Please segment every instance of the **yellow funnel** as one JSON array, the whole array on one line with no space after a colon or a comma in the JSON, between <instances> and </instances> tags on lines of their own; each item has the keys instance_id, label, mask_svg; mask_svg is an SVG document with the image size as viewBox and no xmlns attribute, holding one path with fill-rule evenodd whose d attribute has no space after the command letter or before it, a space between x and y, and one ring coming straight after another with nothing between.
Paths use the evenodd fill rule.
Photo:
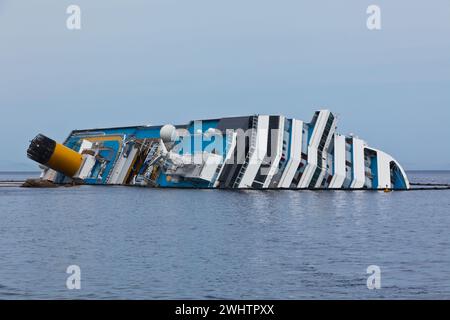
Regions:
<instances>
[{"instance_id":1,"label":"yellow funnel","mask_svg":"<svg viewBox=\"0 0 450 320\"><path fill-rule=\"evenodd\" d=\"M82 155L75 151L39 133L31 142L27 152L29 158L69 177L73 177L78 171L83 161Z\"/></svg>"}]
</instances>

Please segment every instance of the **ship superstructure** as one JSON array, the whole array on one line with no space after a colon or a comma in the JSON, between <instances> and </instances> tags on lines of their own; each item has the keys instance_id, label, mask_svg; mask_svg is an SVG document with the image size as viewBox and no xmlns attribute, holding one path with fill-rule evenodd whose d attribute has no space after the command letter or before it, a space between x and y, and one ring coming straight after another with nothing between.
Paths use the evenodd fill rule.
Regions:
<instances>
[{"instance_id":1,"label":"ship superstructure","mask_svg":"<svg viewBox=\"0 0 450 320\"><path fill-rule=\"evenodd\" d=\"M366 142L354 135L346 136L336 132L337 117L328 110L316 111L310 123L277 115L257 115L192 121L186 125L143 126L81 130L74 130L62 145L40 134L32 140L27 155L44 166L43 179L58 183L76 181L88 184L131 185L153 187L271 189L409 189L410 185L404 170L396 160L386 153L368 146Z\"/></svg>"}]
</instances>

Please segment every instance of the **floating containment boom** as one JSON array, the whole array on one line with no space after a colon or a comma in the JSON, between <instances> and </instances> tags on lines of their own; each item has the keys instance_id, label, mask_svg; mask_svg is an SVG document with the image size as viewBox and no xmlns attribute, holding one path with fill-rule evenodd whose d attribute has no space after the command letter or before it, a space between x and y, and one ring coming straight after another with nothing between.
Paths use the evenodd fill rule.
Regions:
<instances>
[{"instance_id":1,"label":"floating containment boom","mask_svg":"<svg viewBox=\"0 0 450 320\"><path fill-rule=\"evenodd\" d=\"M192 121L184 125L144 126L109 128L73 131L64 143L60 144L40 134L33 139L28 150L28 157L46 166L42 178L57 183L68 183L74 180L89 184L130 185L153 187L269 189L409 189L410 185L404 170L396 160L386 153L371 147L363 140L354 135L342 135L336 132L337 118L330 110L318 110L310 122L289 118L279 115L257 115Z\"/></svg>"}]
</instances>

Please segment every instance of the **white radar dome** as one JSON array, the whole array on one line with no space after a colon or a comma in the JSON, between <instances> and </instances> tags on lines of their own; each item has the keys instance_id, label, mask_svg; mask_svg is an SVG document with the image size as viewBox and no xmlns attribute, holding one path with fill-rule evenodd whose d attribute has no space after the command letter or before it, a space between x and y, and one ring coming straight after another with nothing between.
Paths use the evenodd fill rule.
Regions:
<instances>
[{"instance_id":1,"label":"white radar dome","mask_svg":"<svg viewBox=\"0 0 450 320\"><path fill-rule=\"evenodd\" d=\"M165 142L172 142L176 140L177 136L176 128L173 125L169 124L165 124L160 130L160 136L164 143Z\"/></svg>"}]
</instances>

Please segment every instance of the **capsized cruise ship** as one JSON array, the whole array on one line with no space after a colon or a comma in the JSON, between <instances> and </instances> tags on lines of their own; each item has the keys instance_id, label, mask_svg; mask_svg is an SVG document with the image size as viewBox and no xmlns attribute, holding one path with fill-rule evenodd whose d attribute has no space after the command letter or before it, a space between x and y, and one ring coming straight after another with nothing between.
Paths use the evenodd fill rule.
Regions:
<instances>
[{"instance_id":1,"label":"capsized cruise ship","mask_svg":"<svg viewBox=\"0 0 450 320\"><path fill-rule=\"evenodd\" d=\"M109 128L72 131L63 145L39 133L31 142L26 154L29 158L40 163L43 170L41 179L58 184L79 183L95 185L131 185L152 187L205 188L279 189L409 189L410 185L404 170L396 160L386 153L368 146L365 141L353 135L345 136L336 132L337 117L328 110L316 111L310 123L277 115L257 115L192 121L186 125L142 126Z\"/></svg>"}]
</instances>

